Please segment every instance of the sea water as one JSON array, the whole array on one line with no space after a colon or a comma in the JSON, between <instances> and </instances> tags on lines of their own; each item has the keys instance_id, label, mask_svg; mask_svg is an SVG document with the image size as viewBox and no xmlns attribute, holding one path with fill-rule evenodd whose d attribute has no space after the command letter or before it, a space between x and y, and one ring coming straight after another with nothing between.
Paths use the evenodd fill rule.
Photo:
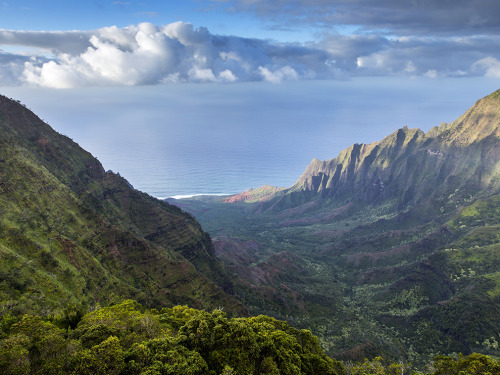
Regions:
<instances>
[{"instance_id":1,"label":"sea water","mask_svg":"<svg viewBox=\"0 0 500 375\"><path fill-rule=\"evenodd\" d=\"M473 105L474 101L497 89L498 81L463 79L433 80L429 79L359 78L347 81L313 81L287 82L275 85L260 82L231 84L183 84L137 87L119 87L54 90L35 88L5 88L2 93L20 100L58 131L70 137L100 160L105 169L120 173L136 188L158 198L202 194L231 194L265 185L292 186L313 158L325 160L333 158L343 149L354 143L368 143L376 141L404 126L421 128L426 131L442 122L451 122Z\"/></svg>"}]
</instances>

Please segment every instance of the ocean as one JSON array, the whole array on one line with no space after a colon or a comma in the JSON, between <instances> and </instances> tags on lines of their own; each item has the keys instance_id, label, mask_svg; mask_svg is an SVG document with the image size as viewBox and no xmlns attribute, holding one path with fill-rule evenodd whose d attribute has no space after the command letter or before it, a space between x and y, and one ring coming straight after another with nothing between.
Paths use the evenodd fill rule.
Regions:
<instances>
[{"instance_id":1,"label":"ocean","mask_svg":"<svg viewBox=\"0 0 500 375\"><path fill-rule=\"evenodd\" d=\"M441 80L437 79L358 78L344 81L300 81L272 84L257 82L233 84L184 84L136 87L110 87L63 90L17 87L3 88L0 93L18 99L58 131L70 137L100 160L105 169L120 173L136 188L158 198L204 194L232 194L267 184L288 187L296 181L313 158L325 160L333 158L343 149L354 143L369 143L378 140L404 126L420 128L425 131L443 122L452 122L478 99L497 89L498 80L463 78Z\"/></svg>"}]
</instances>

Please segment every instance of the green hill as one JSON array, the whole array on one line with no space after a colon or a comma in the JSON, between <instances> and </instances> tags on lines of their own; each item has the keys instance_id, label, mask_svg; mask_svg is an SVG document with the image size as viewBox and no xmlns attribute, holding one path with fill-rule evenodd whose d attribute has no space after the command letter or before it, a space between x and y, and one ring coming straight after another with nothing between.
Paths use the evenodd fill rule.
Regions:
<instances>
[{"instance_id":1,"label":"green hill","mask_svg":"<svg viewBox=\"0 0 500 375\"><path fill-rule=\"evenodd\" d=\"M192 216L173 206L133 189L124 178L111 172L105 172L99 161L68 138L57 133L30 111L16 101L0 96L0 312L18 314L27 312L45 315L60 312L66 307L75 305L82 310L99 304L104 305L127 298L133 298L149 306L170 306L184 304L200 308L224 307L227 312L246 314L245 308L222 290L231 291L232 285L215 256L211 240Z\"/></svg>"},{"instance_id":2,"label":"green hill","mask_svg":"<svg viewBox=\"0 0 500 375\"><path fill-rule=\"evenodd\" d=\"M176 371L170 364L231 374L237 364L249 364L255 373L318 373L307 366L322 366L336 373L382 373L380 355L405 367L424 368L438 354L464 353L470 357L442 358L435 363L436 375L450 366L498 366L475 352L500 357L500 164L500 92L482 99L456 121L426 132L404 128L371 145L354 145L327 162L314 160L297 182L288 189L265 187L230 198L201 197L174 202L198 218L204 228L187 212L133 189L123 177L104 170L99 162L70 139L59 134L16 101L0 96L0 367L14 373L23 373L24 367L9 368L14 363L43 366L65 370L92 373L96 366L109 360L110 366L101 368L108 372ZM296 345L300 332L268 318L229 322L217 312L211 314L170 307L181 304L205 310L224 309L229 315L265 314L288 321L291 325L312 330L327 353L345 361L345 369L327 360L315 343L307 347L319 356L313 358ZM229 349L259 333L246 325L265 322L296 337L268 331L280 344L274 347L251 346L255 355ZM125 308L134 318L130 327L108 319L114 308L101 308L131 298L148 307L167 308L159 312ZM218 347L214 333L218 323L237 329L226 347ZM102 319L86 326L86 320L97 316ZM41 362L39 350L50 350ZM138 347L148 360L140 362ZM210 326L206 338L201 327ZM57 368L58 359L66 364Z\"/></svg>"}]
</instances>

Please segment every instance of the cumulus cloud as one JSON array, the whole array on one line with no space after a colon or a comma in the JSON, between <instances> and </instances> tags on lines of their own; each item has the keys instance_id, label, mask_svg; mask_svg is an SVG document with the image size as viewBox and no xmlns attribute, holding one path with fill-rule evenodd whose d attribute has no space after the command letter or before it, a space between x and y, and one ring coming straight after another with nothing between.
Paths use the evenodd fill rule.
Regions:
<instances>
[{"instance_id":1,"label":"cumulus cloud","mask_svg":"<svg viewBox=\"0 0 500 375\"><path fill-rule=\"evenodd\" d=\"M50 49L53 56L35 56L23 62L23 69L20 79L25 83L49 87L62 88L90 85L143 85L170 82L194 81L199 82L229 82L255 80L264 80L275 82L290 79L335 77L335 71L323 63L328 57L321 49L311 47L282 45L261 40L226 36L212 35L205 27L195 29L190 23L177 22L163 26L146 23L124 28L108 27L89 32L69 32L66 40L63 33L45 33L5 31L0 36L0 45L8 43L12 45L33 46Z\"/></svg>"},{"instance_id":2,"label":"cumulus cloud","mask_svg":"<svg viewBox=\"0 0 500 375\"><path fill-rule=\"evenodd\" d=\"M320 41L303 44L281 43L263 40L211 34L205 27L195 28L189 23L178 22L162 26L144 23L123 28L108 27L90 31L46 32L0 31L0 52L0 85L27 84L58 88L112 85L144 85L180 82L212 82L265 81L276 83L286 80L309 79L343 79L350 76L399 75L438 77L446 76L479 75L497 76L500 53L500 37L495 35L450 37L429 37L425 36L395 37L367 34L353 35L325 34Z\"/></svg>"},{"instance_id":3,"label":"cumulus cloud","mask_svg":"<svg viewBox=\"0 0 500 375\"><path fill-rule=\"evenodd\" d=\"M442 34L465 35L472 33L477 34L498 34L500 30L500 2L488 0L456 0L452 2L431 0L356 0L277 0L273 1L263 0L211 0L231 12L251 12L273 22L275 27L285 28L300 24L304 24L328 27L339 25L357 25L366 30L386 30L396 35L434 34Z\"/></svg>"},{"instance_id":4,"label":"cumulus cloud","mask_svg":"<svg viewBox=\"0 0 500 375\"><path fill-rule=\"evenodd\" d=\"M289 66L285 66L272 71L267 68L263 67L259 67L259 71L263 78L267 81L274 83L279 83L285 79L298 79L298 74L294 69Z\"/></svg>"},{"instance_id":5,"label":"cumulus cloud","mask_svg":"<svg viewBox=\"0 0 500 375\"><path fill-rule=\"evenodd\" d=\"M493 57L489 56L489 57L484 58L475 62L471 67L475 70L485 71L485 77L500 78L500 61L497 59Z\"/></svg>"}]
</instances>

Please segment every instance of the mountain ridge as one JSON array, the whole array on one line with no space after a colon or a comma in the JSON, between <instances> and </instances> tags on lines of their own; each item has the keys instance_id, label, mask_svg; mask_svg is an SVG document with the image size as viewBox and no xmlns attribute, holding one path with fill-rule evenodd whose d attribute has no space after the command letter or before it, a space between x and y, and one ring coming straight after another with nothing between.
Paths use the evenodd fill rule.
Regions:
<instances>
[{"instance_id":1,"label":"mountain ridge","mask_svg":"<svg viewBox=\"0 0 500 375\"><path fill-rule=\"evenodd\" d=\"M468 176L461 176L462 184L461 189L469 189L471 194L487 187L492 191L498 191L500 187L500 167L498 160L500 149L496 141L500 136L500 130L495 124L499 122L498 105L499 90L477 101L472 107L456 120L449 124L444 123L425 133L419 129L400 128L380 141L367 144L355 144L341 151L337 157L324 161L313 159L299 178L291 187L277 191L272 195L266 196L265 202L260 210L278 210L299 206L317 198L329 198L339 200L348 200L356 198L366 201L386 200L399 194L400 198L398 203L402 208L411 201L416 204L433 195L430 191L416 192L415 187L432 177L432 184L436 191L435 195L441 195L452 183L448 180L465 172ZM471 151L461 163L455 163L456 159L463 158L460 154L467 150L482 148L481 143L489 143L493 144L488 155L476 155ZM425 175L424 171L431 171L436 169L437 164L440 168L434 176ZM477 165L476 171L471 172L469 164ZM408 171L417 170L417 174L410 175ZM398 182L406 181L405 187ZM489 169L492 173L484 172ZM246 193L239 193L244 197Z\"/></svg>"},{"instance_id":2,"label":"mountain ridge","mask_svg":"<svg viewBox=\"0 0 500 375\"><path fill-rule=\"evenodd\" d=\"M4 308L10 311L46 313L59 311L67 305L80 304L92 305L113 303L125 298L134 298L147 305L168 305L188 303L199 308L225 306L228 312L246 314L246 309L235 299L221 289L229 291L232 286L220 263L216 260L210 238L192 216L173 206L133 189L125 179L111 172L106 172L98 160L70 139L57 133L19 102L0 96L0 255L2 259L0 266L0 300Z\"/></svg>"}]
</instances>

